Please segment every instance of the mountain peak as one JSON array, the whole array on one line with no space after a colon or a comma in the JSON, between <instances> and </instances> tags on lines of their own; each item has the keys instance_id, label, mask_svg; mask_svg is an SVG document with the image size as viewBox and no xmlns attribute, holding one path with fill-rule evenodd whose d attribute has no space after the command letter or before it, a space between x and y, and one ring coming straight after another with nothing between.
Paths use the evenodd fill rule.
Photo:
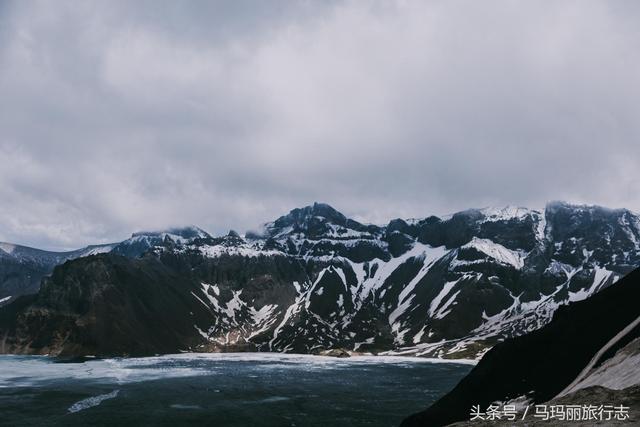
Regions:
<instances>
[{"instance_id":1,"label":"mountain peak","mask_svg":"<svg viewBox=\"0 0 640 427\"><path fill-rule=\"evenodd\" d=\"M339 225L345 225L348 219L341 213L328 204L316 202L312 205L309 205L304 207L291 210L288 214L282 216L272 223L276 228L291 226L301 226L307 223L313 218L321 218L329 222Z\"/></svg>"},{"instance_id":2,"label":"mountain peak","mask_svg":"<svg viewBox=\"0 0 640 427\"><path fill-rule=\"evenodd\" d=\"M265 224L266 237L273 237L286 235L292 233L303 233L310 237L317 237L338 232L344 233L348 229L358 231L366 231L372 226L367 226L348 218L343 214L328 204L317 202L310 205L300 208L293 209L287 214L277 219L273 222Z\"/></svg>"},{"instance_id":3,"label":"mountain peak","mask_svg":"<svg viewBox=\"0 0 640 427\"><path fill-rule=\"evenodd\" d=\"M313 205L302 208L302 211L311 213L315 216L323 217L333 222L337 223L341 223L347 220L346 216L341 213L327 203L314 202Z\"/></svg>"}]
</instances>

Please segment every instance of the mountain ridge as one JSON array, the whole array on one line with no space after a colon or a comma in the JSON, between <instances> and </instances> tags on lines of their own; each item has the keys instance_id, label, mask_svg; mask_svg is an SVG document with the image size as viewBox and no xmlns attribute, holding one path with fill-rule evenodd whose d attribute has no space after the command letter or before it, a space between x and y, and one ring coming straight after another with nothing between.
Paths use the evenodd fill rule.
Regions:
<instances>
[{"instance_id":1,"label":"mountain ridge","mask_svg":"<svg viewBox=\"0 0 640 427\"><path fill-rule=\"evenodd\" d=\"M392 219L385 227L353 221L328 205L319 203L294 210L265 225L263 234L213 236L193 226L181 236L168 232L134 233L131 238L117 244L97 261L107 268L110 256L123 256L118 267L134 276L138 259L156 259L161 264L148 263L166 274L185 273L190 280L181 280L194 304L208 308L209 320L187 325L195 334L181 345L209 351L243 347L264 351L313 352L323 348L344 348L355 351L454 358L478 358L499 341L535 330L548 323L559 306L589 297L640 265L640 218L627 210L553 202L543 211L515 207L474 209L458 212L445 219L432 216L417 220ZM61 289L76 281L81 269L66 269L68 278L53 280ZM83 275L85 282L118 287L122 284ZM296 271L295 275L281 275L285 264ZM40 301L40 307L50 308L47 301ZM22 346L20 351L41 351ZM42 278L51 273L36 271ZM70 260L79 265L90 261Z\"/></svg>"}]
</instances>

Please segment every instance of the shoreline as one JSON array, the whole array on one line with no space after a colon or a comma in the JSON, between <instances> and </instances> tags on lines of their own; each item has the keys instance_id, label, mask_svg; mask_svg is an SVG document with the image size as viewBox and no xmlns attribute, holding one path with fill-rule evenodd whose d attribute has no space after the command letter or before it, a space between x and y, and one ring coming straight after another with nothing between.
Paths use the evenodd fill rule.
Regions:
<instances>
[{"instance_id":1,"label":"shoreline","mask_svg":"<svg viewBox=\"0 0 640 427\"><path fill-rule=\"evenodd\" d=\"M198 359L243 360L288 359L293 362L317 361L332 362L358 362L369 363L373 362L394 363L433 363L475 365L480 361L473 359L451 359L427 358L416 356L390 355L378 355L362 353L352 354L348 357L339 357L302 353L258 352L186 352L161 354L144 356L112 356L100 357L91 355L65 358L60 358L46 354L42 355L14 354L0 354L0 365L2 356L17 357L42 357L59 364L72 363L81 363L104 360L125 360L148 359Z\"/></svg>"}]
</instances>

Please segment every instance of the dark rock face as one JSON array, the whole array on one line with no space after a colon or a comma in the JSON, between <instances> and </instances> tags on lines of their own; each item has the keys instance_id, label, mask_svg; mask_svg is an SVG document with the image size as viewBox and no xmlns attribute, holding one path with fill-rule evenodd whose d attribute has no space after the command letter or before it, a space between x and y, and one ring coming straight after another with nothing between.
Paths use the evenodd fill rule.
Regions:
<instances>
[{"instance_id":1,"label":"dark rock face","mask_svg":"<svg viewBox=\"0 0 640 427\"><path fill-rule=\"evenodd\" d=\"M212 318L225 322L229 318L215 317L214 308L206 304L207 297L201 279L217 280L222 294L232 294L241 288L249 299L259 305L261 299L271 294L285 306L289 301L292 290L283 289L291 286L290 281L304 274L299 265L290 263L286 258L271 258L264 264L238 257L211 260L184 254L164 253L158 256L151 254L138 259L131 259L111 254L92 256L66 263L56 268L52 276L46 279L37 295L21 297L3 311L0 320L4 337L0 345L1 352L51 354L63 356L84 355L144 355L203 349L202 329L216 328L211 323ZM207 350L217 350L215 343L207 343ZM248 332L254 332L250 325L245 325ZM269 267L270 275L265 275L265 267ZM273 276L272 271L281 271L280 275Z\"/></svg>"},{"instance_id":2,"label":"dark rock face","mask_svg":"<svg viewBox=\"0 0 640 427\"><path fill-rule=\"evenodd\" d=\"M123 346L109 348L97 345L98 328L70 333L79 324L98 322L105 316L114 316L118 304L127 306L117 313L130 326L110 329L110 333L129 333L146 342L135 347L140 352L178 351L189 348L206 351L241 350L313 352L319 349L344 348L350 351L383 352L453 358L475 358L505 338L521 335L544 326L560 306L586 298L607 287L640 264L640 219L629 211L551 203L543 212L521 208L473 209L444 218L431 217L415 220L393 220L385 227L363 224L348 218L326 204L316 204L290 212L265 226L262 232L241 236L234 232L216 238L195 227L137 234L116 245L58 257L38 270L9 248L0 253L0 297L34 292L41 278L51 273L53 266L78 257L57 268L37 297L9 304L4 312L15 313L12 325L0 321L0 336L5 336L4 352L46 352L48 348L81 353L99 351L104 353L133 352ZM172 322L179 322L181 326L166 327L166 347L145 337L154 316L162 316L178 293L181 302L170 309ZM94 296L93 285L111 289L120 297L110 300L109 307ZM41 337L38 324L43 322L63 325L46 337ZM111 251L108 256L82 257L99 251ZM145 322L135 320L144 312Z\"/></svg>"},{"instance_id":3,"label":"dark rock face","mask_svg":"<svg viewBox=\"0 0 640 427\"><path fill-rule=\"evenodd\" d=\"M62 355L139 355L171 352L186 346L193 337L191 329L184 324L193 317L197 319L205 315L204 310L185 302L190 286L188 280L160 263L155 259L129 260L113 255L101 255L77 260L56 268L53 275L45 281L34 302L15 318L12 337L3 342L3 347L13 348L12 352L31 352Z\"/></svg>"},{"instance_id":4,"label":"dark rock face","mask_svg":"<svg viewBox=\"0 0 640 427\"><path fill-rule=\"evenodd\" d=\"M7 298L6 303L14 296L18 296L24 294L31 294L38 291L42 277L51 272L55 264L32 262L23 262L10 256L0 256L0 291L1 299Z\"/></svg>"},{"instance_id":5,"label":"dark rock face","mask_svg":"<svg viewBox=\"0 0 640 427\"><path fill-rule=\"evenodd\" d=\"M0 243L0 306L21 295L32 294L38 291L42 278L51 273L54 267L69 260L98 253L110 251L114 245L100 245L90 246L75 251L61 252L46 251L23 246L5 243Z\"/></svg>"},{"instance_id":6,"label":"dark rock face","mask_svg":"<svg viewBox=\"0 0 640 427\"><path fill-rule=\"evenodd\" d=\"M472 405L478 405L485 408L494 401L505 402L525 395L535 403L545 402L553 398L572 382L602 347L611 339L640 316L640 306L637 302L640 297L640 270L636 270L612 286L586 300L564 306L557 310L551 322L540 330L499 343L488 352L474 369L452 391L423 412L412 416L403 422L402 426L439 426L467 419ZM625 342L640 335L639 327L625 338Z\"/></svg>"}]
</instances>

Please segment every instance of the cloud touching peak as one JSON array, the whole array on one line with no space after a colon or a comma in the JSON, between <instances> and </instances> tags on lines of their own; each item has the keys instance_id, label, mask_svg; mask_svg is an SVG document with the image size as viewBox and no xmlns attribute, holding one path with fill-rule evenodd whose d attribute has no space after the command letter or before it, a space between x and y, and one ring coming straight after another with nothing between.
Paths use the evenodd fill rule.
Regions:
<instances>
[{"instance_id":1,"label":"cloud touching peak","mask_svg":"<svg viewBox=\"0 0 640 427\"><path fill-rule=\"evenodd\" d=\"M545 2L475 1L242 2L120 1L88 2L4 1L0 5L0 239L52 248L70 247L124 238L133 231L194 223L215 234L231 229L245 230L315 200L326 200L349 216L368 222L444 213L476 206L512 204L539 207L552 198L640 210L640 80L640 7L633 1L604 2L588 1Z\"/></svg>"}]
</instances>

